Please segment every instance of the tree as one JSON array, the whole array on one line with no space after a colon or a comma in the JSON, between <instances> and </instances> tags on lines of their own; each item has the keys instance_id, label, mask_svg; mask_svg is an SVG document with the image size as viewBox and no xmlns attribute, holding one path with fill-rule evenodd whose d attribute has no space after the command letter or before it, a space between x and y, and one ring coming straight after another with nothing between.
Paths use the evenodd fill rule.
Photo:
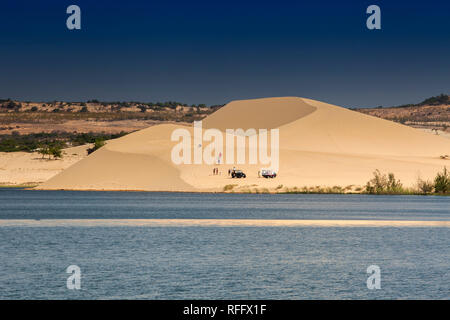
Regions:
<instances>
[{"instance_id":1,"label":"tree","mask_svg":"<svg viewBox=\"0 0 450 320\"><path fill-rule=\"evenodd\" d=\"M59 145L54 145L49 148L49 154L52 155L54 159L62 158L62 147Z\"/></svg>"},{"instance_id":2,"label":"tree","mask_svg":"<svg viewBox=\"0 0 450 320\"><path fill-rule=\"evenodd\" d=\"M37 150L38 153L42 155L42 159L43 158L45 157L45 155L49 155L50 153L50 151L48 145L44 144L40 144L39 148Z\"/></svg>"},{"instance_id":3,"label":"tree","mask_svg":"<svg viewBox=\"0 0 450 320\"><path fill-rule=\"evenodd\" d=\"M59 141L55 141L57 142L48 143L44 143L40 144L38 149L37 150L38 154L42 154L42 158L44 158L47 154L51 160L52 155L54 159L62 158L62 150L63 144Z\"/></svg>"}]
</instances>

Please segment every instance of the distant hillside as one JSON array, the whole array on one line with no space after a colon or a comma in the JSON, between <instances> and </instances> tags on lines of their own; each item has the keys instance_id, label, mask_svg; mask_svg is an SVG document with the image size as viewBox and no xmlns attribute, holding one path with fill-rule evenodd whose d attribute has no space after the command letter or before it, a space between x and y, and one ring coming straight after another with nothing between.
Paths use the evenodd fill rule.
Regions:
<instances>
[{"instance_id":1,"label":"distant hillside","mask_svg":"<svg viewBox=\"0 0 450 320\"><path fill-rule=\"evenodd\" d=\"M129 120L133 119L140 120L172 121L181 122L190 122L201 119L221 107L221 105L207 106L203 104L195 105L189 105L182 103L169 101L169 102L144 103L140 102L103 102L96 100L90 100L86 102L65 102L59 101L43 102L17 101L8 99L0 100L0 124L6 124L20 121L21 122L59 122L65 120L102 120L106 121Z\"/></svg>"},{"instance_id":2,"label":"distant hillside","mask_svg":"<svg viewBox=\"0 0 450 320\"><path fill-rule=\"evenodd\" d=\"M212 106L207 106L203 104L191 105L172 101L151 103L133 102L103 102L96 100L92 100L85 102L64 102L60 101L42 102L18 101L4 98L0 103L0 152L29 151L35 150L41 144L61 144L65 147L69 147L87 143L92 143L99 139L102 140L111 139L161 123L188 123L202 119L221 107L220 105Z\"/></svg>"},{"instance_id":3,"label":"distant hillside","mask_svg":"<svg viewBox=\"0 0 450 320\"><path fill-rule=\"evenodd\" d=\"M398 106L399 108L403 107L422 106L435 106L450 105L450 96L445 94L441 94L441 95L428 98L418 104L410 104Z\"/></svg>"},{"instance_id":4,"label":"distant hillside","mask_svg":"<svg viewBox=\"0 0 450 320\"><path fill-rule=\"evenodd\" d=\"M422 128L435 129L444 131L448 131L450 127L450 96L443 94L438 96L429 98L417 104L411 104L393 107L382 107L362 109L352 109L362 113L397 122L415 127Z\"/></svg>"}]
</instances>

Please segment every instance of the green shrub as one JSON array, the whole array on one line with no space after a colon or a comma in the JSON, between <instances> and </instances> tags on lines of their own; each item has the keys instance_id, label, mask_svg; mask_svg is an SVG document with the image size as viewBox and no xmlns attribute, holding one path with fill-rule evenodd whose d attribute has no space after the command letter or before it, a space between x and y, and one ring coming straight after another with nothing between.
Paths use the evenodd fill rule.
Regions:
<instances>
[{"instance_id":1,"label":"green shrub","mask_svg":"<svg viewBox=\"0 0 450 320\"><path fill-rule=\"evenodd\" d=\"M420 178L418 178L417 184L417 188L418 192L423 194L427 194L432 192L434 188L434 186L433 182L423 180Z\"/></svg>"},{"instance_id":2,"label":"green shrub","mask_svg":"<svg viewBox=\"0 0 450 320\"><path fill-rule=\"evenodd\" d=\"M223 191L230 191L236 186L238 185L236 184L227 184L229 185L225 185L223 189Z\"/></svg>"},{"instance_id":3,"label":"green shrub","mask_svg":"<svg viewBox=\"0 0 450 320\"><path fill-rule=\"evenodd\" d=\"M96 140L108 140L118 138L124 136L127 132L122 132L117 134L95 133L91 132L87 133L82 133L59 131L55 131L47 133L45 132L18 135L20 134L0 134L0 152L15 152L20 151L29 152L33 152L43 145L56 144L60 144L62 148L73 146L83 145L89 143L95 143Z\"/></svg>"},{"instance_id":4,"label":"green shrub","mask_svg":"<svg viewBox=\"0 0 450 320\"><path fill-rule=\"evenodd\" d=\"M50 155L49 147L46 145L40 145L38 149L37 150L38 153L42 155L42 159L43 158L47 155Z\"/></svg>"},{"instance_id":5,"label":"green shrub","mask_svg":"<svg viewBox=\"0 0 450 320\"><path fill-rule=\"evenodd\" d=\"M88 155L99 149L105 145L105 141L103 139L99 138L97 138L94 143L94 146L92 148L88 148L87 151Z\"/></svg>"},{"instance_id":6,"label":"green shrub","mask_svg":"<svg viewBox=\"0 0 450 320\"><path fill-rule=\"evenodd\" d=\"M366 187L366 192L370 194L397 194L404 193L405 191L400 180L395 179L394 173L382 174L378 169L373 172L374 178L367 182Z\"/></svg>"},{"instance_id":7,"label":"green shrub","mask_svg":"<svg viewBox=\"0 0 450 320\"><path fill-rule=\"evenodd\" d=\"M43 159L47 154L49 157L49 159L53 156L54 159L62 158L62 149L64 145L64 143L60 141L51 141L53 142L40 143L37 152L41 154L42 154Z\"/></svg>"},{"instance_id":8,"label":"green shrub","mask_svg":"<svg viewBox=\"0 0 450 320\"><path fill-rule=\"evenodd\" d=\"M61 146L52 146L49 148L49 152L53 157L53 158L57 159L58 158L62 158L62 150Z\"/></svg>"},{"instance_id":9,"label":"green shrub","mask_svg":"<svg viewBox=\"0 0 450 320\"><path fill-rule=\"evenodd\" d=\"M436 193L445 194L446 194L450 193L450 175L445 166L444 169L442 173L440 171L436 176L434 182L434 188Z\"/></svg>"}]
</instances>

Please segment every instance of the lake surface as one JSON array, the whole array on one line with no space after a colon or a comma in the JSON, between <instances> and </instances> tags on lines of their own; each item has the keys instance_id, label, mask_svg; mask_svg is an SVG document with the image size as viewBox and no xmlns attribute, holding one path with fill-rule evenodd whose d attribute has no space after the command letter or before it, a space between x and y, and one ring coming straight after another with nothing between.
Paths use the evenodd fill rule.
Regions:
<instances>
[{"instance_id":1,"label":"lake surface","mask_svg":"<svg viewBox=\"0 0 450 320\"><path fill-rule=\"evenodd\" d=\"M340 195L201 194L179 193L35 191L0 189L0 299L420 299L450 299L450 197ZM238 225L248 220L299 221L309 220L344 221L343 226L295 226L270 224ZM355 227L344 223L354 221L426 221L443 222L442 226L373 226ZM81 290L68 290L66 267L77 264L81 270ZM381 268L381 290L368 290L366 283L368 276L366 270L372 264ZM234 226L225 226L215 221L234 220ZM164 226L151 223L169 219L172 224ZM180 223L190 218L192 224ZM213 221L209 226L201 221Z\"/></svg>"}]
</instances>

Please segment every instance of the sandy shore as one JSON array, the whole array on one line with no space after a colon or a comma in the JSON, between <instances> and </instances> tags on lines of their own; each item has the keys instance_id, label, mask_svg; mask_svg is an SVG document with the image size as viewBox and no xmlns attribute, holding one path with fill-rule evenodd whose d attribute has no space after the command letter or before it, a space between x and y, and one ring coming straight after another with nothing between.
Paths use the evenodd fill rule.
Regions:
<instances>
[{"instance_id":1,"label":"sandy shore","mask_svg":"<svg viewBox=\"0 0 450 320\"><path fill-rule=\"evenodd\" d=\"M54 159L42 158L42 155L36 153L16 152L10 153L0 152L0 186L11 185L36 185L44 182L81 160L87 156L86 150L89 146L87 145L63 149L63 159Z\"/></svg>"}]
</instances>

